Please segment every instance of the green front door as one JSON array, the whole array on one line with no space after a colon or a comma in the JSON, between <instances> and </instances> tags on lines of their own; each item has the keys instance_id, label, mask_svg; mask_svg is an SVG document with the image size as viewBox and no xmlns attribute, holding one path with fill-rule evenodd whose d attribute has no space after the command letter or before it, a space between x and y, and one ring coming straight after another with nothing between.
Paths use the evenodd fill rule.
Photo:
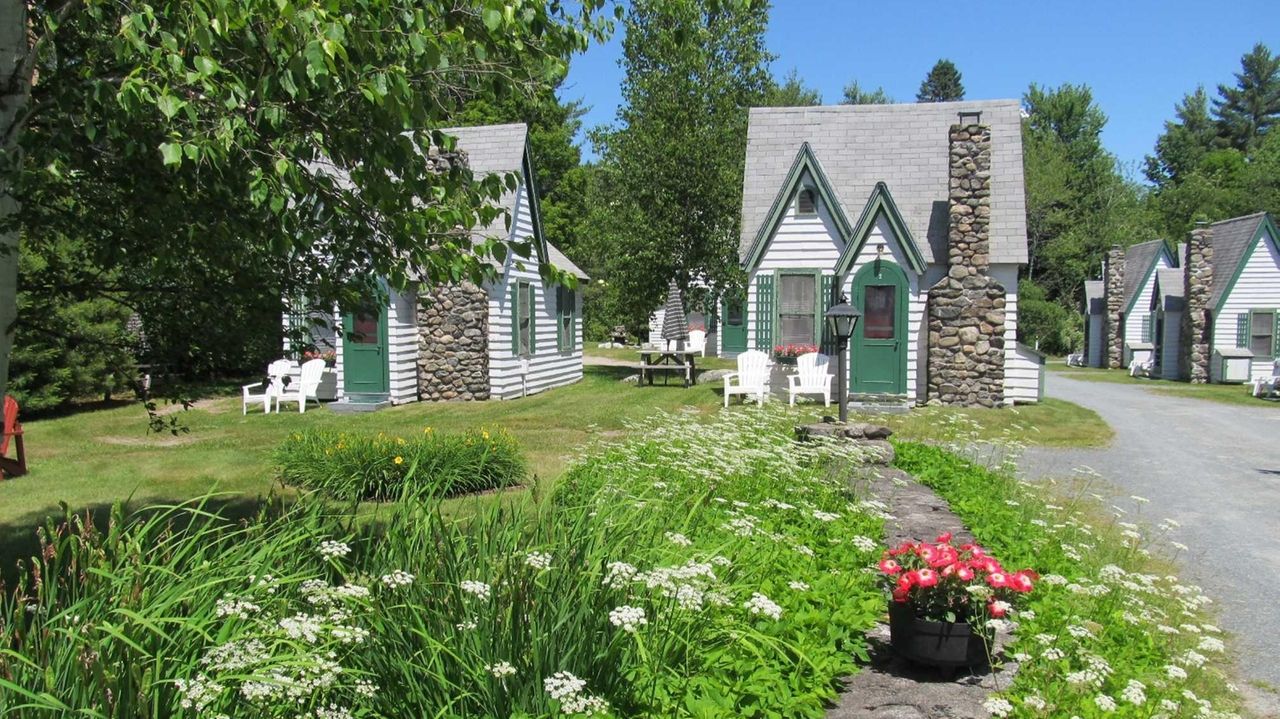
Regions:
<instances>
[{"instance_id":1,"label":"green front door","mask_svg":"<svg viewBox=\"0 0 1280 719\"><path fill-rule=\"evenodd\" d=\"M723 336L722 345L725 353L736 353L745 352L747 348L747 332L745 316L745 302L739 298L724 301L723 310L723 321L720 326L720 331Z\"/></svg>"},{"instance_id":2,"label":"green front door","mask_svg":"<svg viewBox=\"0 0 1280 719\"><path fill-rule=\"evenodd\" d=\"M374 306L345 314L343 318L343 385L345 394L389 394L389 371L387 326L387 308Z\"/></svg>"},{"instance_id":3,"label":"green front door","mask_svg":"<svg viewBox=\"0 0 1280 719\"><path fill-rule=\"evenodd\" d=\"M877 259L856 272L853 283L853 301L862 313L850 342L851 347L850 386L852 392L869 393L906 394L906 376L908 280L905 274L895 263Z\"/></svg>"}]
</instances>

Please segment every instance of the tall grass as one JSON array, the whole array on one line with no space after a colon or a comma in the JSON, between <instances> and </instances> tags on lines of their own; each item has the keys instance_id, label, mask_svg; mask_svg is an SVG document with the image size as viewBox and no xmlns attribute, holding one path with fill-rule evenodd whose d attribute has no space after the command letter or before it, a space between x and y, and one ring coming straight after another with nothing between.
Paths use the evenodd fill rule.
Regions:
<instances>
[{"instance_id":1,"label":"tall grass","mask_svg":"<svg viewBox=\"0 0 1280 719\"><path fill-rule=\"evenodd\" d=\"M44 549L0 604L0 714L19 716L239 717L482 716L818 717L863 648L862 634L884 607L866 567L879 552L877 511L849 496L842 467L855 458L847 447L794 444L785 411L727 412L704 424L689 415L663 415L633 429L634 440L594 448L578 461L546 502L480 505L462 521L440 512L440 493L406 481L396 502L380 507L374 521L356 522L356 513L306 495L289 507L273 504L252 522L230 523L213 512L214 499L113 517L106 528L70 516L44 529Z\"/></svg>"}]
</instances>

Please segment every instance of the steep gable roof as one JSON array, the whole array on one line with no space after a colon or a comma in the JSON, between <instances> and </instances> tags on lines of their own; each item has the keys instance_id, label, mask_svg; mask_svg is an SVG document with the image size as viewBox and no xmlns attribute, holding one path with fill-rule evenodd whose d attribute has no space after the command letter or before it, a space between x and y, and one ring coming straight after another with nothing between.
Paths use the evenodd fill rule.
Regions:
<instances>
[{"instance_id":1,"label":"steep gable roof","mask_svg":"<svg viewBox=\"0 0 1280 719\"><path fill-rule=\"evenodd\" d=\"M1125 251L1123 300L1126 314L1132 311L1135 302L1142 288L1151 277L1160 257L1163 256L1170 259L1170 264L1175 264L1164 240L1158 239L1129 246Z\"/></svg>"},{"instance_id":2,"label":"steep gable roof","mask_svg":"<svg viewBox=\"0 0 1280 719\"><path fill-rule=\"evenodd\" d=\"M1151 309L1156 309L1162 306L1167 311L1182 311L1185 303L1185 293L1183 269L1176 268L1156 268L1156 282L1153 294Z\"/></svg>"},{"instance_id":3,"label":"steep gable roof","mask_svg":"<svg viewBox=\"0 0 1280 719\"><path fill-rule=\"evenodd\" d=\"M533 185L532 161L527 149L528 126L523 123L468 127L446 128L441 131L456 138L458 149L466 152L469 166L474 176L481 177L491 174L505 174L514 173L522 176L527 189L539 259L575 276L586 279L586 274L542 236L541 220L536 189ZM506 237L508 230L504 216L498 216L486 227L473 229L477 234L487 237ZM517 195L515 191L508 190L504 192L497 205L508 213L515 213Z\"/></svg>"},{"instance_id":4,"label":"steep gable roof","mask_svg":"<svg viewBox=\"0 0 1280 719\"><path fill-rule=\"evenodd\" d=\"M1212 291L1209 302L1209 307L1217 309L1228 293L1247 258L1249 251L1253 246L1265 223L1270 224L1269 216L1264 212L1253 214L1212 223L1213 271Z\"/></svg>"},{"instance_id":5,"label":"steep gable roof","mask_svg":"<svg viewBox=\"0 0 1280 719\"><path fill-rule=\"evenodd\" d=\"M749 244L745 244L740 248L742 265L749 269L757 263L774 234L786 210L805 177L809 177L832 217L842 241L848 243L852 235L853 229L842 206L811 147L807 142L802 142L784 179L777 188L765 219L760 224Z\"/></svg>"},{"instance_id":6,"label":"steep gable roof","mask_svg":"<svg viewBox=\"0 0 1280 719\"><path fill-rule=\"evenodd\" d=\"M949 224L949 128L958 121L958 112L982 112L981 122L992 127L991 259L992 263L1026 263L1027 255L1025 190L1022 154L1020 104L1015 100L939 103L781 108L752 108L750 115L744 185L740 254L745 263L801 146L808 144L814 154L822 159L822 169L842 209L861 207L879 182L892 188L894 199L909 232L917 241L925 262L946 265Z\"/></svg>"},{"instance_id":7,"label":"steep gable roof","mask_svg":"<svg viewBox=\"0 0 1280 719\"><path fill-rule=\"evenodd\" d=\"M860 253L878 218L883 216L892 228L911 268L918 274L924 274L926 263L920 249L905 222L887 186L882 182L878 182L868 199L853 230L851 241L847 242L836 265L836 274L841 275L847 273Z\"/></svg>"}]
</instances>

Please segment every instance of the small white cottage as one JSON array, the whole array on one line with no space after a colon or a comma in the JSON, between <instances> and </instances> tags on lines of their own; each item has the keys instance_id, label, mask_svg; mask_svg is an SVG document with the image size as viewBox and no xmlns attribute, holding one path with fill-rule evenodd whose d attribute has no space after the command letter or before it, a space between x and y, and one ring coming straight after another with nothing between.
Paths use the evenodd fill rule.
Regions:
<instances>
[{"instance_id":1,"label":"small white cottage","mask_svg":"<svg viewBox=\"0 0 1280 719\"><path fill-rule=\"evenodd\" d=\"M422 400L464 400L511 399L579 381L582 376L581 292L543 283L538 264L546 262L585 281L587 276L543 237L525 124L446 129L445 133L456 137L459 154L478 178L493 173L515 173L521 178L517 188L504 194L499 205L510 214L510 229L501 215L489 227L472 229L475 235L513 242L533 240L534 256L518 256L513 250L497 270L499 278L480 287L469 282L435 287L415 283L406 291L390 291L388 306L340 311L332 322L342 330L334 339L339 402L358 405L397 404Z\"/></svg>"},{"instance_id":2,"label":"small white cottage","mask_svg":"<svg viewBox=\"0 0 1280 719\"><path fill-rule=\"evenodd\" d=\"M1113 247L1107 254L1103 267L1103 279L1085 282L1085 354L1088 367L1126 368L1135 358L1144 363L1155 360L1157 314L1151 309L1158 271L1177 267L1177 260L1165 240L1157 239L1131 245L1127 248Z\"/></svg>"},{"instance_id":3,"label":"small white cottage","mask_svg":"<svg viewBox=\"0 0 1280 719\"><path fill-rule=\"evenodd\" d=\"M719 340L722 354L730 357L749 348L772 352L785 345L811 345L833 354L833 338L825 336L824 312L843 294L862 312L848 354L850 393L899 396L907 401L990 406L1037 400L1039 366L1016 350L1018 269L1028 261L1019 102L1013 100L971 102L751 109L745 172L740 259L748 277L746 296L724 302ZM1025 373L1008 371L1017 363L1027 364Z\"/></svg>"}]
</instances>

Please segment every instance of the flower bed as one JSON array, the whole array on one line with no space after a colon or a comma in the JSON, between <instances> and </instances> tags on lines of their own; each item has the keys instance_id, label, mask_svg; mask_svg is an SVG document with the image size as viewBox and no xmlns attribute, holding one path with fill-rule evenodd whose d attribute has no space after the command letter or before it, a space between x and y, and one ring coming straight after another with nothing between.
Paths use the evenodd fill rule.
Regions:
<instances>
[{"instance_id":1,"label":"flower bed","mask_svg":"<svg viewBox=\"0 0 1280 719\"><path fill-rule=\"evenodd\" d=\"M292 434L274 455L280 479L287 484L320 491L331 497L369 499L393 499L408 491L415 494L427 492L446 496L520 484L527 476L527 466L514 439L503 430L477 429L460 434L443 434L426 427L423 433L409 439L381 434L374 436L319 430L309 430Z\"/></svg>"},{"instance_id":2,"label":"flower bed","mask_svg":"<svg viewBox=\"0 0 1280 719\"><path fill-rule=\"evenodd\" d=\"M1009 651L1021 664L1013 685L988 702L988 709L997 717L1231 717L1238 702L1224 673L1224 638L1205 611L1211 601L1198 589L1161 570L1159 561L1173 559L1183 548L1170 538L1177 525L1173 520L1161 520L1147 539L1138 524L1144 499L1134 497L1132 509L1113 507L1114 515L1106 521L1093 521L1088 502L1058 496L1053 488L1020 482L1007 471L990 471L933 446L897 443L897 464L939 493L984 544L1011 562L1035 566L1042 574L1023 611L1010 613L1018 629Z\"/></svg>"},{"instance_id":3,"label":"flower bed","mask_svg":"<svg viewBox=\"0 0 1280 719\"><path fill-rule=\"evenodd\" d=\"M795 444L789 415L771 411L724 413L705 425L692 416L662 416L636 430L637 440L598 448L577 462L547 502L477 504L463 522L442 511L435 491L383 507L374 524L309 497L246 523L225 522L198 506L116 517L106 534L69 518L65 527L49 527L37 569L0 603L0 715L23 705L22 716L62 716L79 709L117 716L238 716L337 719L358 716L649 716L822 717L839 677L855 670L853 658L864 653L862 634L884 609L869 568L881 552L879 508L849 498L839 464L851 459L849 446Z\"/></svg>"}]
</instances>

